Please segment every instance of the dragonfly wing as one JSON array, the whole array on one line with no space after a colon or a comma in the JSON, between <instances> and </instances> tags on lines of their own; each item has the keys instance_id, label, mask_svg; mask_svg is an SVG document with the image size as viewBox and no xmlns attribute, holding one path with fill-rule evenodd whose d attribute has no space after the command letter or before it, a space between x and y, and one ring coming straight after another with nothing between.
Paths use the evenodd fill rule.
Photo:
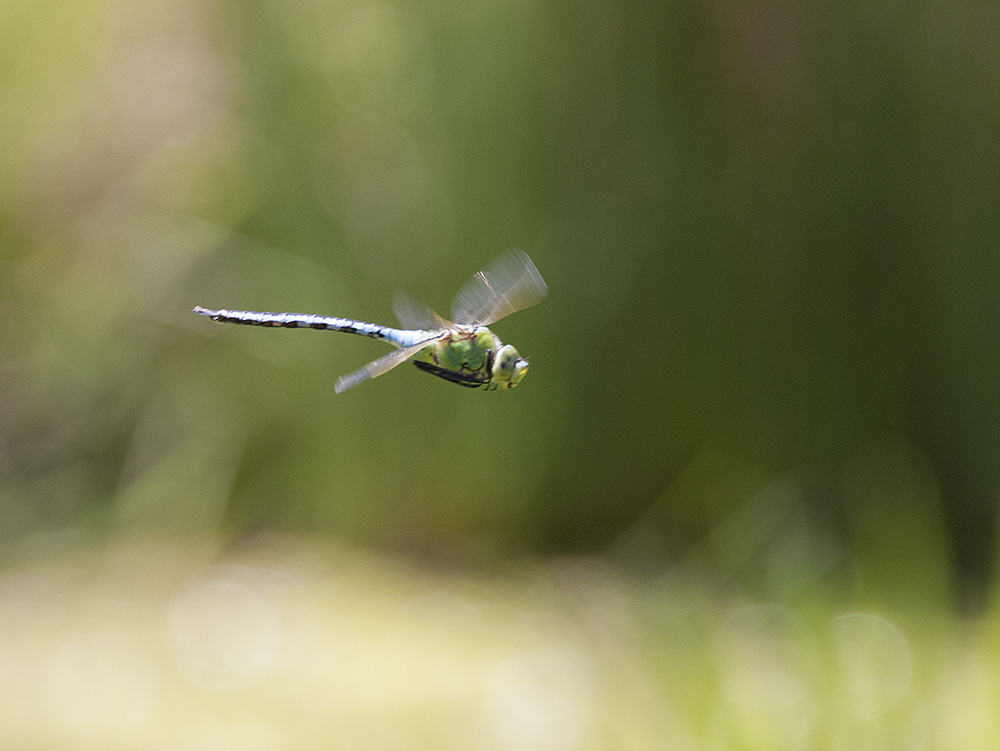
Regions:
<instances>
[{"instance_id":1,"label":"dragonfly wing","mask_svg":"<svg viewBox=\"0 0 1000 751\"><path fill-rule=\"evenodd\" d=\"M396 316L403 328L429 331L451 328L451 324L429 307L413 299L400 289L395 295L393 307Z\"/></svg>"},{"instance_id":2,"label":"dragonfly wing","mask_svg":"<svg viewBox=\"0 0 1000 751\"><path fill-rule=\"evenodd\" d=\"M525 252L518 248L511 248L497 257L483 270L479 272L460 289L453 300L451 313L454 321L461 325L489 325L510 314L538 303L546 296L548 288L534 264Z\"/></svg>"},{"instance_id":3,"label":"dragonfly wing","mask_svg":"<svg viewBox=\"0 0 1000 751\"><path fill-rule=\"evenodd\" d=\"M383 374L403 363L422 349L433 337L415 344L395 350L367 364L361 368L349 374L339 377L335 384L335 393L339 394L344 391Z\"/></svg>"}]
</instances>

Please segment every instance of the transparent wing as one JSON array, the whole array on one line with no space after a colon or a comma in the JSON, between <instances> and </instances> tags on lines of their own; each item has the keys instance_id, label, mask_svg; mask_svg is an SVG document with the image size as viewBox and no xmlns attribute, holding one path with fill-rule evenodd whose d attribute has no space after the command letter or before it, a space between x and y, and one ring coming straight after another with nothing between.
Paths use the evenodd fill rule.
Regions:
<instances>
[{"instance_id":1,"label":"transparent wing","mask_svg":"<svg viewBox=\"0 0 1000 751\"><path fill-rule=\"evenodd\" d=\"M460 325L489 325L517 311L536 304L547 295L547 286L532 261L524 251L518 248L511 248L497 257L483 270L479 272L460 289L453 300L451 312L453 320Z\"/></svg>"},{"instance_id":2,"label":"transparent wing","mask_svg":"<svg viewBox=\"0 0 1000 751\"><path fill-rule=\"evenodd\" d=\"M414 355L431 340L435 337L432 337L413 345L395 350L371 362L359 369L349 374L339 377L335 384L335 393L339 393L383 374L391 370L404 362Z\"/></svg>"},{"instance_id":3,"label":"transparent wing","mask_svg":"<svg viewBox=\"0 0 1000 751\"><path fill-rule=\"evenodd\" d=\"M394 298L393 309L397 318L404 329L419 330L438 330L451 328L452 324L426 305L415 300L404 292L398 290Z\"/></svg>"}]
</instances>

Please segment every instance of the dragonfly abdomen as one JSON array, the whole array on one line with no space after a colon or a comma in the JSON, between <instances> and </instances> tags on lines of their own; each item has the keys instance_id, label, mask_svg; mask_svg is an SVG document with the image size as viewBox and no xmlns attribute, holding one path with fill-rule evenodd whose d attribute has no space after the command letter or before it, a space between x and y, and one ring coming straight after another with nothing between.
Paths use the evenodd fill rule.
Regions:
<instances>
[{"instance_id":1,"label":"dragonfly abdomen","mask_svg":"<svg viewBox=\"0 0 1000 751\"><path fill-rule=\"evenodd\" d=\"M396 329L351 319L292 313L279 313L248 311L210 310L198 306L194 308L194 312L211 318L216 321L270 327L301 328L310 328L320 330L330 330L361 335L371 338L395 340Z\"/></svg>"}]
</instances>

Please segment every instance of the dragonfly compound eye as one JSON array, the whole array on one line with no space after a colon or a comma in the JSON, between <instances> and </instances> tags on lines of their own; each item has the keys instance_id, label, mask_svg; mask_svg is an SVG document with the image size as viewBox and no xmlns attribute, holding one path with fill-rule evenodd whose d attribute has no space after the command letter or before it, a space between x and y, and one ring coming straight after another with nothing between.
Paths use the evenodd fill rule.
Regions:
<instances>
[{"instance_id":1,"label":"dragonfly compound eye","mask_svg":"<svg viewBox=\"0 0 1000 751\"><path fill-rule=\"evenodd\" d=\"M498 371L498 374L503 374L506 378L514 371L516 362L519 358L516 349L510 345L505 345L498 351L494 368Z\"/></svg>"},{"instance_id":2,"label":"dragonfly compound eye","mask_svg":"<svg viewBox=\"0 0 1000 751\"><path fill-rule=\"evenodd\" d=\"M503 345L495 356L492 374L499 388L510 388L518 384L523 377L527 369L528 363L519 356L516 349L510 345Z\"/></svg>"}]
</instances>

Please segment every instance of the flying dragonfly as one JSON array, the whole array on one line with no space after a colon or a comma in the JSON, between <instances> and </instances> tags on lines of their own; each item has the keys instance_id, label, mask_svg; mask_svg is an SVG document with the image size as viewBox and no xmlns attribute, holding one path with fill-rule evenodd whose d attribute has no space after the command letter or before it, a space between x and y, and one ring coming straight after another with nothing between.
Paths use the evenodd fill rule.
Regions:
<instances>
[{"instance_id":1,"label":"flying dragonfly","mask_svg":"<svg viewBox=\"0 0 1000 751\"><path fill-rule=\"evenodd\" d=\"M529 256L520 248L511 248L497 257L462 286L451 303L451 322L402 293L397 294L393 309L403 328L395 328L350 319L306 314L224 310L211 310L198 306L194 312L220 322L275 327L320 329L356 334L386 341L397 349L338 379L334 391L339 393L385 373L407 361L412 361L417 368L462 386L490 390L514 388L523 379L528 369L528 363L513 346L504 343L487 327L515 312L539 303L547 295L547 286Z\"/></svg>"}]
</instances>

